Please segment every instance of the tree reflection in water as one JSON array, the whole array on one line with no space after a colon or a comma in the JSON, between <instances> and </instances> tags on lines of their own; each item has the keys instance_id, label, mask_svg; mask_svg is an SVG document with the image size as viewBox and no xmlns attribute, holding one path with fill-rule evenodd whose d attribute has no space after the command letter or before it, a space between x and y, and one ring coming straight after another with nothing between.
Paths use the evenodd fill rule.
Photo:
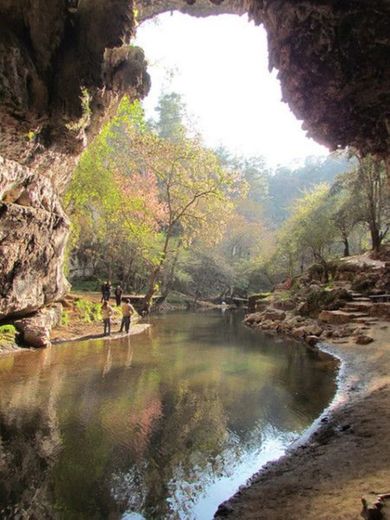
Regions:
<instances>
[{"instance_id":1,"label":"tree reflection in water","mask_svg":"<svg viewBox=\"0 0 390 520\"><path fill-rule=\"evenodd\" d=\"M240 316L217 314L178 314L155 318L148 334L106 344L102 341L59 346L43 351L23 353L0 361L0 478L0 517L5 518L85 518L119 518L132 511L140 514L139 518L211 518L218 503L232 493L262 463L276 455L313 420L329 402L335 390L335 369L329 358L288 342L280 343L245 329L240 323Z\"/></svg>"}]
</instances>

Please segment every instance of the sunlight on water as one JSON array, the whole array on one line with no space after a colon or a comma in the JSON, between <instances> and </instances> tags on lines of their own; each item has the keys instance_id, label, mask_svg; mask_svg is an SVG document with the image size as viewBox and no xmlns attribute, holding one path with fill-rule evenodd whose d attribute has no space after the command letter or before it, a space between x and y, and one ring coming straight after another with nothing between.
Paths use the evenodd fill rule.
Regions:
<instances>
[{"instance_id":1,"label":"sunlight on water","mask_svg":"<svg viewBox=\"0 0 390 520\"><path fill-rule=\"evenodd\" d=\"M276 341L247 329L240 323L241 317L230 313L178 314L153 317L151 329L144 334L110 343L101 341L67 344L34 352L26 352L6 358L13 361L0 364L0 518L13 518L20 513L25 517L94 518L123 518L129 520L156 518L211 519L219 503L229 497L264 463L281 455L285 449L321 412L335 393L335 364L329 357L294 343Z\"/></svg>"}]
</instances>

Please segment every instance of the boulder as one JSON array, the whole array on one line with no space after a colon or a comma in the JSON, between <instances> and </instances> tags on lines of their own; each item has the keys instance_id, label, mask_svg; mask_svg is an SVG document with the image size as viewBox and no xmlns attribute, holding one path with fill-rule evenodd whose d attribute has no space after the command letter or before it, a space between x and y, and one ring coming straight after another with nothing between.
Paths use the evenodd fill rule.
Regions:
<instances>
[{"instance_id":1,"label":"boulder","mask_svg":"<svg viewBox=\"0 0 390 520\"><path fill-rule=\"evenodd\" d=\"M263 314L258 312L254 313L252 313L247 315L244 320L245 323L249 325L253 325L253 324L261 322L263 318Z\"/></svg>"},{"instance_id":2,"label":"boulder","mask_svg":"<svg viewBox=\"0 0 390 520\"><path fill-rule=\"evenodd\" d=\"M277 309L269 308L264 312L264 317L266 320L277 321L281 321L285 319L287 314L283 311Z\"/></svg>"},{"instance_id":3,"label":"boulder","mask_svg":"<svg viewBox=\"0 0 390 520\"><path fill-rule=\"evenodd\" d=\"M363 334L355 337L355 343L363 345L368 344L374 341L375 340L371 337L367 335L363 335Z\"/></svg>"},{"instance_id":4,"label":"boulder","mask_svg":"<svg viewBox=\"0 0 390 520\"><path fill-rule=\"evenodd\" d=\"M369 312L370 316L381 317L381 318L390 319L390 302L383 302L379 303L380 302L373 304Z\"/></svg>"},{"instance_id":5,"label":"boulder","mask_svg":"<svg viewBox=\"0 0 390 520\"><path fill-rule=\"evenodd\" d=\"M370 301L352 301L343 307L343 310L353 311L354 312L369 312L374 304Z\"/></svg>"},{"instance_id":6,"label":"boulder","mask_svg":"<svg viewBox=\"0 0 390 520\"><path fill-rule=\"evenodd\" d=\"M362 499L363 509L360 516L366 520L388 520L390 517L390 493L378 495L374 492L369 493L371 494L365 495Z\"/></svg>"},{"instance_id":7,"label":"boulder","mask_svg":"<svg viewBox=\"0 0 390 520\"><path fill-rule=\"evenodd\" d=\"M303 339L307 336L306 328L303 326L295 328L292 331L292 336L296 339Z\"/></svg>"},{"instance_id":8,"label":"boulder","mask_svg":"<svg viewBox=\"0 0 390 520\"><path fill-rule=\"evenodd\" d=\"M296 303L295 300L291 299L285 299L287 300L282 300L274 301L273 303L273 307L280 310L292 310L296 307Z\"/></svg>"},{"instance_id":9,"label":"boulder","mask_svg":"<svg viewBox=\"0 0 390 520\"><path fill-rule=\"evenodd\" d=\"M37 347L47 347L51 345L50 339L51 329L59 323L61 319L62 309L62 305L58 303L42 309L32 316L15 321L14 324L16 328L21 334L22 341L28 346Z\"/></svg>"},{"instance_id":10,"label":"boulder","mask_svg":"<svg viewBox=\"0 0 390 520\"><path fill-rule=\"evenodd\" d=\"M305 327L306 329L307 334L313 336L320 336L322 333L324 329L317 324L315 323L311 324L310 324Z\"/></svg>"},{"instance_id":11,"label":"boulder","mask_svg":"<svg viewBox=\"0 0 390 520\"><path fill-rule=\"evenodd\" d=\"M297 313L304 316L305 314L306 316L309 312L309 306L306 300L298 304L296 308Z\"/></svg>"},{"instance_id":12,"label":"boulder","mask_svg":"<svg viewBox=\"0 0 390 520\"><path fill-rule=\"evenodd\" d=\"M311 346L315 346L320 340L317 336L313 335L308 335L310 336L306 336L305 341L307 343Z\"/></svg>"},{"instance_id":13,"label":"boulder","mask_svg":"<svg viewBox=\"0 0 390 520\"><path fill-rule=\"evenodd\" d=\"M323 310L319 315L318 319L323 322L335 325L345 324L351 322L356 315L342 311L338 310L330 311L332 310Z\"/></svg>"},{"instance_id":14,"label":"boulder","mask_svg":"<svg viewBox=\"0 0 390 520\"><path fill-rule=\"evenodd\" d=\"M257 301L255 305L255 312L261 312L263 311L268 307L269 303L265 301Z\"/></svg>"},{"instance_id":15,"label":"boulder","mask_svg":"<svg viewBox=\"0 0 390 520\"><path fill-rule=\"evenodd\" d=\"M260 293L258 294L254 294L249 296L248 299L248 308L249 312L254 313L252 312L264 310L269 303L264 300L269 296L269 293Z\"/></svg>"}]
</instances>

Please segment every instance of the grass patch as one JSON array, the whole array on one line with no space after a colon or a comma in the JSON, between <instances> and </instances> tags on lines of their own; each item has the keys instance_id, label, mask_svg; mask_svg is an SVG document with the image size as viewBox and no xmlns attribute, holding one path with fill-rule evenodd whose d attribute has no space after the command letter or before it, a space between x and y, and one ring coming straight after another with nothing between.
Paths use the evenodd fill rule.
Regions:
<instances>
[{"instance_id":1,"label":"grass patch","mask_svg":"<svg viewBox=\"0 0 390 520\"><path fill-rule=\"evenodd\" d=\"M69 312L65 311L63 311L61 317L61 325L66 327L69 326L70 321L70 317Z\"/></svg>"}]
</instances>

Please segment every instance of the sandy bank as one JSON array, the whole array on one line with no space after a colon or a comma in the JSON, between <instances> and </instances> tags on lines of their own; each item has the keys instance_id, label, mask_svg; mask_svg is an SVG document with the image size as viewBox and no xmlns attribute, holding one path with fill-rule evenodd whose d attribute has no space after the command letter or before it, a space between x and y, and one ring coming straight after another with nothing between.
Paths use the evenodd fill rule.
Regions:
<instances>
[{"instance_id":1,"label":"sandy bank","mask_svg":"<svg viewBox=\"0 0 390 520\"><path fill-rule=\"evenodd\" d=\"M339 388L333 403L316 422L308 439L292 447L287 454L276 462L269 463L257 474L253 476L248 485L219 507L215 517L226 517L239 519L290 520L316 519L331 520L361 519L362 504L361 497L371 494L376 495L390 492L390 328L388 322L378 322L367 333L376 340L368 345L357 345L350 340L329 345L319 344L320 348L338 357L342 362L339 378Z\"/></svg>"}]
</instances>

